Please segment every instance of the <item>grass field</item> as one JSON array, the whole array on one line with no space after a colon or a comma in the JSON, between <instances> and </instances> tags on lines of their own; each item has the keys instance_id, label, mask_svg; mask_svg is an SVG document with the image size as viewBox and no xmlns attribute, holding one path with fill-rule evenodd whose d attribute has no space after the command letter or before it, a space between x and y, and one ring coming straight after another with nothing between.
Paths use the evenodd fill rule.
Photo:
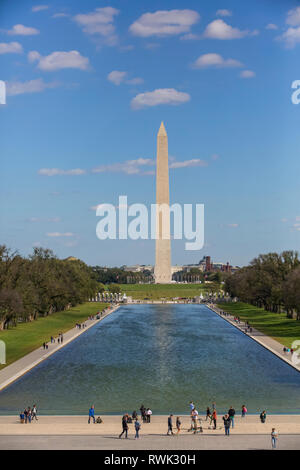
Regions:
<instances>
[{"instance_id":1,"label":"grass field","mask_svg":"<svg viewBox=\"0 0 300 470\"><path fill-rule=\"evenodd\" d=\"M123 284L120 285L122 293L125 292L128 296L132 296L134 299L145 300L143 299L158 300L164 298L169 300L176 297L189 298L199 295L206 292L214 292L219 290L218 286L211 284L140 284Z\"/></svg>"},{"instance_id":2,"label":"grass field","mask_svg":"<svg viewBox=\"0 0 300 470\"><path fill-rule=\"evenodd\" d=\"M0 369L38 348L45 342L49 341L51 336L56 337L60 332L64 333L74 327L76 323L80 323L86 320L88 316L96 313L96 312L105 308L107 304L102 304L98 303L85 303L65 311L55 313L46 317L38 319L32 322L18 324L16 327L6 330L0 332L0 340L4 341L6 345L6 365L0 365Z\"/></svg>"},{"instance_id":3,"label":"grass field","mask_svg":"<svg viewBox=\"0 0 300 470\"><path fill-rule=\"evenodd\" d=\"M219 309L220 308L249 322L249 324L258 330L271 337L287 347L291 347L291 343L296 340L300 340L300 321L286 318L286 314L278 314L265 311L264 309L255 307L245 303L232 303L230 304L219 304Z\"/></svg>"}]
</instances>

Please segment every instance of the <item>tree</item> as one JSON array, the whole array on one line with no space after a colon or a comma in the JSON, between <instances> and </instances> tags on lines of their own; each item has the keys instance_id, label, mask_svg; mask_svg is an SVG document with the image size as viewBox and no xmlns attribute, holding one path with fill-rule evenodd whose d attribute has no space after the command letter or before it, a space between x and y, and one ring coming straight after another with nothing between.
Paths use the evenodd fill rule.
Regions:
<instances>
[{"instance_id":1,"label":"tree","mask_svg":"<svg viewBox=\"0 0 300 470\"><path fill-rule=\"evenodd\" d=\"M300 267L298 267L289 273L284 284L283 296L284 298L284 303L289 317L293 317L295 311L296 315L296 319L300 321Z\"/></svg>"},{"instance_id":2,"label":"tree","mask_svg":"<svg viewBox=\"0 0 300 470\"><path fill-rule=\"evenodd\" d=\"M294 251L285 251L281 254L273 253L263 254L252 260L249 266L243 268L234 274L226 278L225 283L225 288L233 297L237 297L241 300L263 308L269 311L280 313L284 307L287 311L287 305L295 305L295 298L293 301L289 283L297 286L297 274L300 264L298 253ZM296 308L291 306L291 309Z\"/></svg>"},{"instance_id":3,"label":"tree","mask_svg":"<svg viewBox=\"0 0 300 470\"><path fill-rule=\"evenodd\" d=\"M121 289L119 285L115 284L112 284L108 286L108 288L110 292L115 294L116 293L120 293L121 291Z\"/></svg>"}]
</instances>

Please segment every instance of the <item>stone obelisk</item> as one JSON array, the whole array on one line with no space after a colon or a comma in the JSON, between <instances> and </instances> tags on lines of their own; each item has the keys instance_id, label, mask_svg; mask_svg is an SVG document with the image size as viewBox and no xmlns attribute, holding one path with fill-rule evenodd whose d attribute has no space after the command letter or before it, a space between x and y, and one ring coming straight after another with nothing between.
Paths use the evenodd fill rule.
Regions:
<instances>
[{"instance_id":1,"label":"stone obelisk","mask_svg":"<svg viewBox=\"0 0 300 470\"><path fill-rule=\"evenodd\" d=\"M155 279L155 283L171 283L171 257L170 234L170 221L169 198L169 180L168 157L168 137L163 123L162 121L157 137L157 156L156 179L156 250L154 275Z\"/></svg>"}]
</instances>

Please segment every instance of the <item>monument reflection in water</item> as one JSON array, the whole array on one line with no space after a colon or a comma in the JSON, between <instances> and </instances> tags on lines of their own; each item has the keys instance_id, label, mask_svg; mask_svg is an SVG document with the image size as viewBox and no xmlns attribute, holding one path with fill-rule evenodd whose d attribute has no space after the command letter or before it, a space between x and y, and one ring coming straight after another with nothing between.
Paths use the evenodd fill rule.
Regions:
<instances>
[{"instance_id":1,"label":"monument reflection in water","mask_svg":"<svg viewBox=\"0 0 300 470\"><path fill-rule=\"evenodd\" d=\"M37 402L40 414L85 414L91 404L95 404L97 414L131 412L142 404L151 407L154 413L188 413L188 402L193 399L201 413L208 407L215 401L219 412L223 412L233 405L238 412L244 402L251 414L265 408L270 413L300 413L300 374L271 353L237 330L204 306L196 305L171 305L142 305L124 306L107 318L0 393L0 412L4 414L17 412Z\"/></svg>"}]
</instances>

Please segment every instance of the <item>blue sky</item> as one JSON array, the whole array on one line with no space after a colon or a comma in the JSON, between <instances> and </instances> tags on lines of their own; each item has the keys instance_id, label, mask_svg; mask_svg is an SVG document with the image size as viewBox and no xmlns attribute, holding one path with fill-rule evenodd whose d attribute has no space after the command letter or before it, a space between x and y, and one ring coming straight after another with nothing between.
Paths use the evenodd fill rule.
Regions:
<instances>
[{"instance_id":1,"label":"blue sky","mask_svg":"<svg viewBox=\"0 0 300 470\"><path fill-rule=\"evenodd\" d=\"M95 232L98 220L92 207L102 203L118 204L119 195L127 195L129 204L140 202L148 205L155 202L154 160L156 155L156 136L161 120L165 122L169 140L171 202L205 203L205 246L200 252L184 251L184 241L174 241L172 247L172 264L195 263L207 253L215 260L244 265L259 253L289 249L300 250L299 161L299 127L300 107L291 103L292 82L300 78L300 2L262 0L242 1L159 1L143 2L135 0L98 1L59 0L41 3L24 0L2 0L0 7L0 79L7 83L7 103L0 106L1 133L0 154L1 242L28 255L36 245L52 248L59 257L76 256L93 265L154 264L154 241L99 241Z\"/></svg>"}]
</instances>

